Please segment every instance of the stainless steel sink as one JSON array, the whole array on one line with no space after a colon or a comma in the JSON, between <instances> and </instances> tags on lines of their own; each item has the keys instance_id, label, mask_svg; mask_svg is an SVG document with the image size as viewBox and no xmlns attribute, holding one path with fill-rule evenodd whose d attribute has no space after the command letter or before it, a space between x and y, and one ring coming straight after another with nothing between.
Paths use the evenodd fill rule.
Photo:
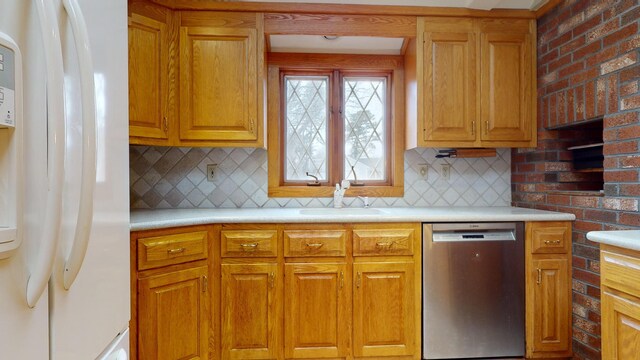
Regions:
<instances>
[{"instance_id":1,"label":"stainless steel sink","mask_svg":"<svg viewBox=\"0 0 640 360\"><path fill-rule=\"evenodd\" d=\"M315 208L311 209L300 209L299 212L302 215L329 216L333 215L342 216L348 216L371 215L379 215L386 214L386 211L380 209L374 208Z\"/></svg>"}]
</instances>

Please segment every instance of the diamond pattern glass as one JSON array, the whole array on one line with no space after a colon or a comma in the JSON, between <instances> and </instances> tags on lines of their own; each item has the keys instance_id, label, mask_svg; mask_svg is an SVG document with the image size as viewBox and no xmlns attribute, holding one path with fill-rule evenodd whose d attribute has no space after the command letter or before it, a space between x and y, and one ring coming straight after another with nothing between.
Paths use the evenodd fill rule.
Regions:
<instances>
[{"instance_id":1,"label":"diamond pattern glass","mask_svg":"<svg viewBox=\"0 0 640 360\"><path fill-rule=\"evenodd\" d=\"M345 77L343 81L344 101L343 107L344 111L344 148L345 152L344 177L351 180L376 181L382 181L387 180L387 160L385 139L387 138L385 101L386 93L386 78L382 77L365 78L361 77Z\"/></svg>"},{"instance_id":2,"label":"diamond pattern glass","mask_svg":"<svg viewBox=\"0 0 640 360\"><path fill-rule=\"evenodd\" d=\"M312 179L306 175L307 172L316 176L321 182L328 179L327 157L328 118L329 114L328 107L328 84L329 78L325 76L285 76L286 101L285 110L286 121L285 152L286 156L285 169L285 181L306 181Z\"/></svg>"}]
</instances>

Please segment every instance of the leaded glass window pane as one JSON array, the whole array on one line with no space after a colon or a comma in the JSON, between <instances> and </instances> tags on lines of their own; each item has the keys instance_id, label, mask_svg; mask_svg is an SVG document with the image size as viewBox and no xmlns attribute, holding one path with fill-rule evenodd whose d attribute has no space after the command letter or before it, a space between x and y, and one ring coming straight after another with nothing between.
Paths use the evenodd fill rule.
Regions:
<instances>
[{"instance_id":1,"label":"leaded glass window pane","mask_svg":"<svg viewBox=\"0 0 640 360\"><path fill-rule=\"evenodd\" d=\"M387 138L386 120L387 112L385 108L386 100L386 77L372 77L368 78L356 77L345 77L343 81L344 107L344 149L345 153L344 168L344 177L351 180L355 179L353 169L359 181L386 181L387 171L386 173L387 154L385 142Z\"/></svg>"},{"instance_id":2,"label":"leaded glass window pane","mask_svg":"<svg viewBox=\"0 0 640 360\"><path fill-rule=\"evenodd\" d=\"M305 174L308 172L318 177L320 181L326 181L328 177L328 151L327 147L328 127L328 86L329 78L325 76L285 76L286 100L285 99L286 138L285 151L286 155L285 168L285 181L307 181L312 180Z\"/></svg>"}]
</instances>

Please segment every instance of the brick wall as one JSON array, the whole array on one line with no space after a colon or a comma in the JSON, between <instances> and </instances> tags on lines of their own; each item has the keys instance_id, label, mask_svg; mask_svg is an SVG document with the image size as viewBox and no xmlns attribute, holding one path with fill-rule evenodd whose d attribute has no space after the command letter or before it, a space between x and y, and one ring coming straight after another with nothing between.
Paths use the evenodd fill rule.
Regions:
<instances>
[{"instance_id":1,"label":"brick wall","mask_svg":"<svg viewBox=\"0 0 640 360\"><path fill-rule=\"evenodd\" d=\"M512 150L512 199L514 205L574 213L577 217L573 233L573 341L575 359L600 359L600 327L599 260L598 245L585 239L586 231L640 228L640 214L638 210L640 194L640 94L639 89L640 67L640 36L639 27L640 7L637 0L565 0L556 8L538 20L538 145L536 149L524 149ZM603 193L575 190L598 190L590 188L581 188L580 184L566 180L594 176L572 171L571 154L566 149L567 144L588 134L592 135L593 130L585 129L583 135L578 131L567 137L567 130L550 130L564 125L581 123L602 117L602 135L604 142Z\"/></svg>"}]
</instances>

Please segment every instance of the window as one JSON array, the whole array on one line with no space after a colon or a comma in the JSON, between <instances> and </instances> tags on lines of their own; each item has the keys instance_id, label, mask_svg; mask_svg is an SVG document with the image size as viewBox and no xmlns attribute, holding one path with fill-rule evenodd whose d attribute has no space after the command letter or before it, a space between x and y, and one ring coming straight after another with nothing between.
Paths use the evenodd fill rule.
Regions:
<instances>
[{"instance_id":1,"label":"window","mask_svg":"<svg viewBox=\"0 0 640 360\"><path fill-rule=\"evenodd\" d=\"M313 180L308 174L316 176L321 183L337 184L343 179L348 179L357 184L388 184L389 176L389 138L387 88L389 81L387 75L346 73L336 71L329 74L283 72L283 86L282 125L285 134L283 145L284 160L283 173L284 183L299 183ZM335 78L339 78L339 86L331 86ZM333 99L340 99L340 104L333 104Z\"/></svg>"},{"instance_id":2,"label":"window","mask_svg":"<svg viewBox=\"0 0 640 360\"><path fill-rule=\"evenodd\" d=\"M402 113L393 102L402 96L394 97L396 77L395 69L376 69L348 66L338 69L316 66L312 69L301 68L290 64L286 67L269 64L269 196L331 196L335 185L343 179L348 179L355 186L350 195L385 196L401 196L403 164L402 159L403 135L402 118L397 119ZM274 92L278 94L279 100L272 99ZM337 55L324 55L329 59ZM327 67L334 62L328 61Z\"/></svg>"}]
</instances>

